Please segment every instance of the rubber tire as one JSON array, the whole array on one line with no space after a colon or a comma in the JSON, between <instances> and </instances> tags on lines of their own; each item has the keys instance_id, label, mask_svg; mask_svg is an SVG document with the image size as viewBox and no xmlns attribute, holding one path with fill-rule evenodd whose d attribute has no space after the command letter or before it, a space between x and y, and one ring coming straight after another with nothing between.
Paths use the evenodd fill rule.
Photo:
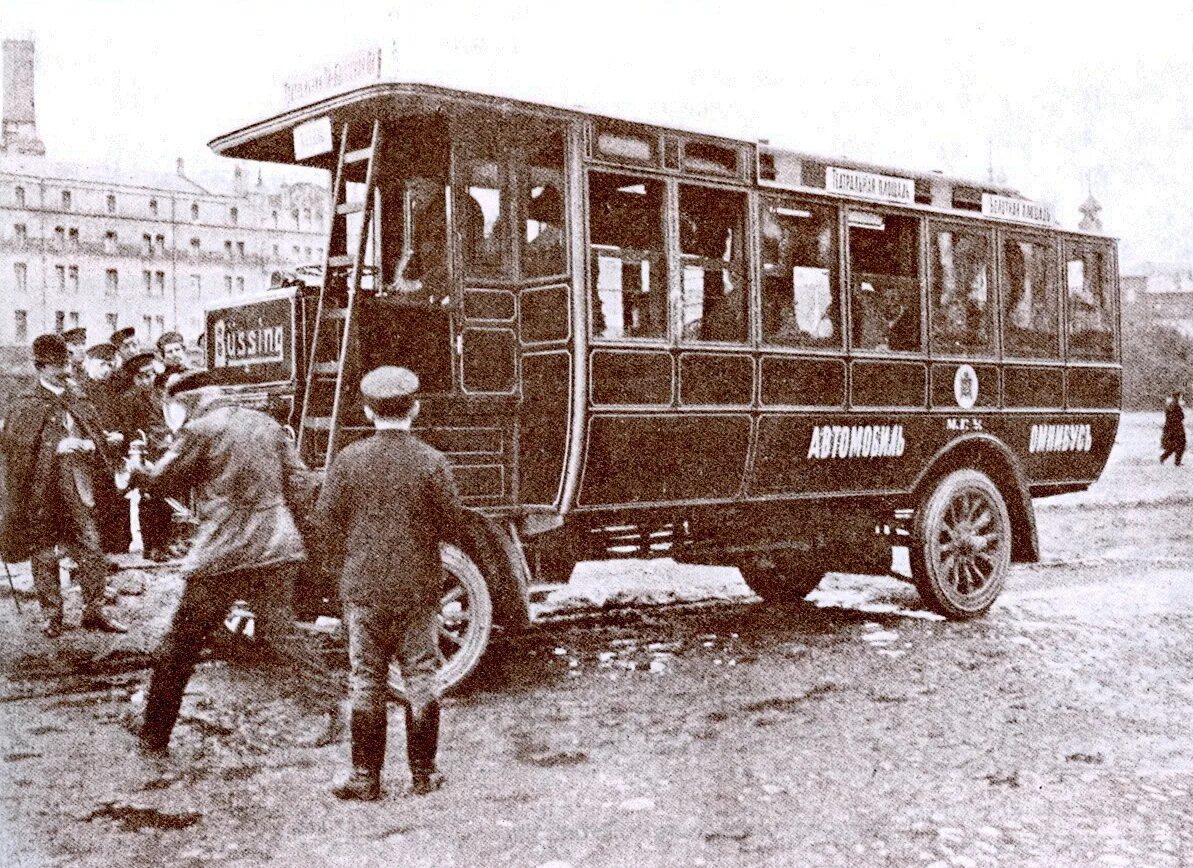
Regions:
<instances>
[{"instance_id":1,"label":"rubber tire","mask_svg":"<svg viewBox=\"0 0 1193 868\"><path fill-rule=\"evenodd\" d=\"M826 572L821 561L814 556L798 554L788 554L756 559L749 559L738 564L743 577L750 590L768 603L793 603L802 601L819 585ZM764 561L770 561L771 565L767 565Z\"/></svg>"},{"instance_id":2,"label":"rubber tire","mask_svg":"<svg viewBox=\"0 0 1193 868\"><path fill-rule=\"evenodd\" d=\"M491 596L483 574L474 561L461 548L448 544L440 544L441 556L445 572L445 591L457 583L465 589L465 601L471 616L463 642L455 654L445 659L437 674L437 690L442 696L463 683L476 668L488 646L493 626L493 608ZM399 700L405 700L404 685L399 668L395 662L390 665L388 683L392 695Z\"/></svg>"},{"instance_id":3,"label":"rubber tire","mask_svg":"<svg viewBox=\"0 0 1193 868\"><path fill-rule=\"evenodd\" d=\"M924 603L932 610L952 620L965 620L984 615L997 598L1006 582L1010 564L1012 527L1005 501L996 484L985 474L973 469L960 469L952 472L941 478L915 511L912 534L909 544L909 557L913 580ZM929 551L933 539L938 537L945 510L953 499L967 489L982 493L993 506L1005 531L1005 538L995 562L994 574L981 591L971 601L948 591L936 560Z\"/></svg>"}]
</instances>

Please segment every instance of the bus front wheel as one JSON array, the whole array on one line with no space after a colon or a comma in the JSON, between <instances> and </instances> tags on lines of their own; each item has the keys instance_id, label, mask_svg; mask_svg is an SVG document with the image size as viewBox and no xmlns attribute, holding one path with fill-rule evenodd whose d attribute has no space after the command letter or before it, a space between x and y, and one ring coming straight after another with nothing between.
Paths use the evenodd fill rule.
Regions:
<instances>
[{"instance_id":1,"label":"bus front wheel","mask_svg":"<svg viewBox=\"0 0 1193 868\"><path fill-rule=\"evenodd\" d=\"M801 601L818 586L825 573L824 566L815 555L808 553L767 553L743 560L738 566L749 589L768 603L791 603Z\"/></svg>"},{"instance_id":2,"label":"bus front wheel","mask_svg":"<svg viewBox=\"0 0 1193 868\"><path fill-rule=\"evenodd\" d=\"M989 477L975 469L960 469L943 476L916 510L910 552L912 576L923 600L931 609L951 619L968 619L984 614L1000 593L1008 576L1011 554L1011 524L1008 510L999 489Z\"/></svg>"},{"instance_id":3,"label":"bus front wheel","mask_svg":"<svg viewBox=\"0 0 1193 868\"><path fill-rule=\"evenodd\" d=\"M488 646L493 624L493 608L490 593L483 574L475 562L459 547L444 543L440 548L444 572L444 584L439 607L436 635L442 662L437 674L437 689L441 695L460 685L475 669ZM390 664L388 683L392 694L401 701L405 696L405 686L397 662Z\"/></svg>"}]
</instances>

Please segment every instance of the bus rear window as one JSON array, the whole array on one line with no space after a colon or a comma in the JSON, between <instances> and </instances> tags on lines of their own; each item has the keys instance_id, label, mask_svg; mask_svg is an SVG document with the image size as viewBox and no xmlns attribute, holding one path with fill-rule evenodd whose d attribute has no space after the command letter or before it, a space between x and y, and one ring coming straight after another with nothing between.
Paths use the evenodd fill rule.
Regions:
<instances>
[{"instance_id":1,"label":"bus rear window","mask_svg":"<svg viewBox=\"0 0 1193 868\"><path fill-rule=\"evenodd\" d=\"M1009 237L1002 240L1003 334L1005 353L1009 356L1024 358L1057 358L1059 354L1059 322L1057 296L1056 259L1053 245L1040 240Z\"/></svg>"},{"instance_id":2,"label":"bus rear window","mask_svg":"<svg viewBox=\"0 0 1193 868\"><path fill-rule=\"evenodd\" d=\"M1107 284L1108 269L1104 250L1088 245L1066 244L1066 279L1069 317L1068 322L1069 353L1070 357L1095 360L1111 360L1114 353L1114 311L1110 288Z\"/></svg>"}]
</instances>

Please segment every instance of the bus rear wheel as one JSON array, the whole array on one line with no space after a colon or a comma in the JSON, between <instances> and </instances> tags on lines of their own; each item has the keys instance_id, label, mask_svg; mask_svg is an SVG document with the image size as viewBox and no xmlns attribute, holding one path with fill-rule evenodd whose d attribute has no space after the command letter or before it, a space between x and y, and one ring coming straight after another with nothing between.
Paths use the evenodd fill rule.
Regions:
<instances>
[{"instance_id":1,"label":"bus rear wheel","mask_svg":"<svg viewBox=\"0 0 1193 868\"><path fill-rule=\"evenodd\" d=\"M769 603L792 603L801 601L818 586L826 571L821 560L812 553L770 553L745 559L738 565L744 580L751 591Z\"/></svg>"},{"instance_id":2,"label":"bus rear wheel","mask_svg":"<svg viewBox=\"0 0 1193 868\"><path fill-rule=\"evenodd\" d=\"M488 645L493 625L493 605L485 578L477 565L461 548L444 543L440 548L444 572L444 585L438 614L437 639L442 662L436 677L437 690L441 694L447 693L461 684L476 668ZM397 662L390 664L388 682L391 693L399 700L405 699L405 686Z\"/></svg>"},{"instance_id":3,"label":"bus rear wheel","mask_svg":"<svg viewBox=\"0 0 1193 868\"><path fill-rule=\"evenodd\" d=\"M1004 499L995 483L986 475L974 469L961 469L943 476L916 510L910 549L910 559L913 579L925 604L935 611L951 619L967 619L982 615L990 608L1005 584L1009 570L1011 554L1011 522Z\"/></svg>"}]
</instances>

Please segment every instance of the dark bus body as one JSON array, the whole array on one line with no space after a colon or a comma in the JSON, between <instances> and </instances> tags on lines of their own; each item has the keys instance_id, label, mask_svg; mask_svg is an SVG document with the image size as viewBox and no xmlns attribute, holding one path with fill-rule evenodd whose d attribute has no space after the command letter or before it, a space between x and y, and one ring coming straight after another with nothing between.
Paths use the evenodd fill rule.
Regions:
<instances>
[{"instance_id":1,"label":"dark bus body","mask_svg":"<svg viewBox=\"0 0 1193 868\"><path fill-rule=\"evenodd\" d=\"M460 490L478 517L472 551L457 552L483 577L497 625L523 625L532 582L565 581L577 560L653 556L740 567L749 585L767 600L802 599L826 571L888 572L892 546L908 546L915 582L929 606L953 618L984 613L1001 589L1010 562L1039 558L1031 498L1086 488L1099 477L1116 435L1120 398L1117 260L1113 238L1057 228L1048 212L1005 187L782 151L767 146L429 85L378 83L221 136L211 146L227 157L322 167L341 180L334 184L329 244L315 285L280 290L293 317L289 335L259 338L275 350L292 339L293 370L245 390L289 400L305 459L316 466L369 429L354 398L361 373L384 363L417 371L425 392L417 430L451 458ZM209 313L209 362L219 368L236 352L220 345ZM320 335L347 312L351 326L319 349ZM264 370L239 359L250 379Z\"/></svg>"}]
</instances>

